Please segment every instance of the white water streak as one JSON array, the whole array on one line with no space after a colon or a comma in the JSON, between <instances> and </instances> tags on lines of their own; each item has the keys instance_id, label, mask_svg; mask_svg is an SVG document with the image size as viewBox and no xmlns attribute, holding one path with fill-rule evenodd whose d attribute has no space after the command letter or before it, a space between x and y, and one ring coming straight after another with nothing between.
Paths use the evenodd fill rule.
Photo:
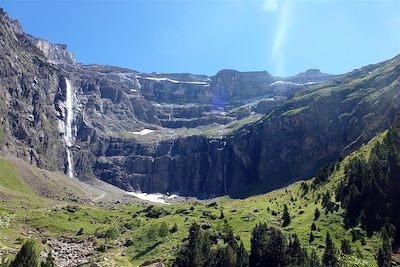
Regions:
<instances>
[{"instance_id":1,"label":"white water streak","mask_svg":"<svg viewBox=\"0 0 400 267\"><path fill-rule=\"evenodd\" d=\"M69 80L67 78L65 79L66 83L66 110L65 127L64 140L65 138L67 156L68 170L68 176L74 179L73 153L72 155L71 148L73 145L74 141L73 128L74 112L73 107L74 97L73 88Z\"/></svg>"}]
</instances>

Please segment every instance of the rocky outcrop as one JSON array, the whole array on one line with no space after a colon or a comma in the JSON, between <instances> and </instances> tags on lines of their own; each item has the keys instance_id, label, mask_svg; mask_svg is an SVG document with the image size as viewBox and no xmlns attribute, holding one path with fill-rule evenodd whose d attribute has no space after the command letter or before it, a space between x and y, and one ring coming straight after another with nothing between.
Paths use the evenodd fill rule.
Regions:
<instances>
[{"instance_id":1,"label":"rocky outcrop","mask_svg":"<svg viewBox=\"0 0 400 267\"><path fill-rule=\"evenodd\" d=\"M59 44L52 44L45 40L33 37L34 36L27 35L33 44L41 50L48 60L49 60L55 63L70 64L75 64L76 60L75 61L75 56L67 50L67 45Z\"/></svg>"}]
</instances>

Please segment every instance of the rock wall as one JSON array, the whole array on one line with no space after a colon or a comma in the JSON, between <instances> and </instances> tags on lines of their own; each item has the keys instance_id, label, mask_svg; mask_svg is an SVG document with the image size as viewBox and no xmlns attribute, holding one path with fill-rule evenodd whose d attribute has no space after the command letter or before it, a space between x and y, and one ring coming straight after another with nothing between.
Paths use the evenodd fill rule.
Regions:
<instances>
[{"instance_id":1,"label":"rock wall","mask_svg":"<svg viewBox=\"0 0 400 267\"><path fill-rule=\"evenodd\" d=\"M95 175L106 181L127 189L140 189L147 192L178 192L200 196L231 194L255 183L262 184L261 190L270 190L292 181L310 175L324 164L334 160L341 154L349 153L371 138L378 132L388 127L394 115L399 112L400 76L400 59L396 58L390 61L350 73L320 87L307 90L282 106L259 122L243 127L231 135L216 139L211 139L204 136L193 136L150 145L131 140L113 138L97 140L90 145L93 156L93 170Z\"/></svg>"},{"instance_id":2,"label":"rock wall","mask_svg":"<svg viewBox=\"0 0 400 267\"><path fill-rule=\"evenodd\" d=\"M0 130L0 149L1 153L11 154L24 159L32 164L43 168L55 170L63 170L65 153L58 128L58 120L63 119L60 108L56 103L64 97L65 87L62 76L56 67L48 63L45 57L15 25L16 21L11 21L3 11L0 15Z\"/></svg>"}]
</instances>

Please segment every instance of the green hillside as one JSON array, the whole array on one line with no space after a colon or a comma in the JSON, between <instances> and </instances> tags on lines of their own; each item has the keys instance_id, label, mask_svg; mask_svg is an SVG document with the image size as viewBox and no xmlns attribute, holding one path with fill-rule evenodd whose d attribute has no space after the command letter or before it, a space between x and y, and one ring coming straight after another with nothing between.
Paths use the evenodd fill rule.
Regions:
<instances>
[{"instance_id":1,"label":"green hillside","mask_svg":"<svg viewBox=\"0 0 400 267\"><path fill-rule=\"evenodd\" d=\"M387 133L385 131L355 152L330 167L325 182L315 178L307 181L301 181L284 188L262 195L255 196L241 200L233 200L225 197L206 202L168 205L126 204L110 204L97 206L73 203L69 201L56 201L36 195L26 182L21 180L16 166L5 160L1 160L1 169L0 184L6 193L19 201L1 201L2 214L12 215L11 222L1 230L2 240L2 247L12 254L16 251L27 233L36 238L56 239L64 235L79 241L94 236L96 245L99 251L92 257L92 261L103 262L105 266L137 266L146 261L159 260L171 263L185 238L192 223L196 222L215 235L224 234L229 224L242 241L246 249L250 249L251 230L259 223L265 223L282 229L287 236L296 233L302 244L310 254L314 248L319 256L323 254L326 234L330 233L338 249L343 239L349 240L353 252L351 255L341 256L341 261L347 264L342 266L376 266L375 258L382 241L379 234L368 235L358 226L345 229L343 220L345 211L335 200L336 189L345 176L345 170L350 162L356 158L368 159L376 144L382 143ZM283 204L287 204L291 220L288 226L281 228ZM330 201L334 209L323 207L325 193L330 193ZM317 229L312 231L315 238L314 242L309 242L313 221ZM315 209L320 210L320 217L314 221ZM324 171L320 171L318 177L323 176ZM176 232L171 230L176 223Z\"/></svg>"}]
</instances>

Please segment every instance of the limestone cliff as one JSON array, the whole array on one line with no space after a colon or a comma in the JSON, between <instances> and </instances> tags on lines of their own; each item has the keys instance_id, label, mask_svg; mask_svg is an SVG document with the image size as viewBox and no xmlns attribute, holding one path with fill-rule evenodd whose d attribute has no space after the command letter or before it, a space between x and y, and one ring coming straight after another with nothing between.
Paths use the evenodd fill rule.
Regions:
<instances>
[{"instance_id":1,"label":"limestone cliff","mask_svg":"<svg viewBox=\"0 0 400 267\"><path fill-rule=\"evenodd\" d=\"M74 95L73 120L74 143L69 148L72 154L75 176L86 180L94 176L128 190L139 189L148 192L173 192L201 196L232 194L246 188L256 185L258 189L265 191L309 175L324 164L356 148L389 125L394 114L399 112L400 56L382 63L364 67L344 75L332 76L313 69L292 77L275 77L267 72L241 72L233 70L223 70L212 76L181 73L169 74L145 73L111 66L78 64L65 46L51 44L46 41L24 34L19 25L0 11L0 153L12 154L42 168L66 171L68 166L63 130L59 126L66 118L66 79L70 81Z\"/></svg>"}]
</instances>

